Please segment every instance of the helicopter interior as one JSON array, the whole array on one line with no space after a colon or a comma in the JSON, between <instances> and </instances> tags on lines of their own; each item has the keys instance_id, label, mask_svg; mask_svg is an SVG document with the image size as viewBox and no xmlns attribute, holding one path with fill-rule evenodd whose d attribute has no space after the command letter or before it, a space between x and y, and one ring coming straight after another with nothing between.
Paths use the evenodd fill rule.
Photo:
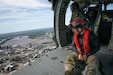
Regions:
<instances>
[{"instance_id":1,"label":"helicopter interior","mask_svg":"<svg viewBox=\"0 0 113 75\"><path fill-rule=\"evenodd\" d=\"M110 42L112 48L113 44L113 41L112 43L113 37L113 14L112 16L113 12L113 9L109 10L107 9L107 6L111 5L108 3L113 3L111 0L107 3L106 0L101 2L101 1L99 2L95 0L96 1L92 0L94 1L89 1L89 5L87 5L87 2L86 4L87 6L83 7L85 8L81 8L82 11L80 12L82 15L83 19L85 19L91 29L91 30L95 32L96 30L96 35L98 36L101 46L101 47L100 51L96 54L98 57L100 61L100 62L103 66L102 70L104 71L104 74L101 75L112 75L113 63L113 48L109 49L108 48ZM71 44L72 39L73 35L72 31L67 27L69 26L65 24L66 18L67 8L70 7L70 0L61 0L55 1L57 0L52 0L53 1L54 21L54 33L55 37L54 38L56 42L56 45L60 47L70 46ZM82 2L80 2L80 6L82 6ZM76 0L74 1L78 1L79 3L79 0ZM73 3L74 0L73 0L72 0ZM71 19L70 17L70 19L69 22ZM100 19L99 17L100 15ZM83 3L84 5L84 2Z\"/></svg>"}]
</instances>

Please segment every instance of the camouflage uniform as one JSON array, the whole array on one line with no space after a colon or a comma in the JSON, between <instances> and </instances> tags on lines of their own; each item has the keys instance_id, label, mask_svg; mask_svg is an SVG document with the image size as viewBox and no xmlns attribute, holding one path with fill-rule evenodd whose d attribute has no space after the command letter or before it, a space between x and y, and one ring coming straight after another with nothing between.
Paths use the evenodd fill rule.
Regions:
<instances>
[{"instance_id":1,"label":"camouflage uniform","mask_svg":"<svg viewBox=\"0 0 113 75\"><path fill-rule=\"evenodd\" d=\"M90 39L89 43L90 42L89 44L91 45L89 45L91 49L90 50L88 54L87 55L88 57L86 61L84 61L87 65L87 70L85 71L85 75L97 75L98 74L98 70L99 64L98 60L95 55L92 54L96 53L100 48L100 46L98 38L92 31L90 34L89 41ZM76 66L78 61L80 61L78 58L79 53L76 48L73 40L72 43L72 49L74 52L67 57L65 63L65 75L72 75L72 72L73 70ZM72 24L73 21L79 18L83 18L83 14L80 12L78 8L79 8L79 4L78 6L77 3L73 3L71 6L72 14L70 23ZM80 42L84 42L83 41L83 38L80 37L79 40L81 40L82 38L82 41Z\"/></svg>"},{"instance_id":2,"label":"camouflage uniform","mask_svg":"<svg viewBox=\"0 0 113 75\"><path fill-rule=\"evenodd\" d=\"M88 54L87 55L88 57L86 61L84 61L87 65L87 70L85 71L85 75L98 75L98 70L99 64L98 60L95 55L92 54L96 53L100 48L100 46L98 38L93 32L91 32L89 38L89 42L90 50ZM72 75L72 72L73 70L76 66L78 61L80 61L78 58L79 52L78 52L76 47L75 46L74 41L72 41L72 49L74 52L67 57L65 63L65 75ZM78 5L76 2L72 3L71 7L72 13L70 24L71 22L71 25L73 21L79 18L84 18L84 17L82 13L79 9L79 3ZM81 43L83 42L83 38L79 37L79 40L82 40L80 41ZM84 46L82 44L81 45Z\"/></svg>"},{"instance_id":3,"label":"camouflage uniform","mask_svg":"<svg viewBox=\"0 0 113 75\"><path fill-rule=\"evenodd\" d=\"M87 69L85 73L85 75L97 75L98 73L98 69L99 63L97 58L95 57L97 56L91 55L90 55L85 62L87 65ZM65 75L72 75L72 72L73 70L76 66L76 62L79 61L78 56L74 51L73 53L68 56L65 62L65 72L68 72L68 74L66 73Z\"/></svg>"},{"instance_id":4,"label":"camouflage uniform","mask_svg":"<svg viewBox=\"0 0 113 75\"><path fill-rule=\"evenodd\" d=\"M87 65L87 70L85 71L85 75L98 75L98 72L99 62L95 55L94 55L100 48L100 46L98 38L94 33L94 32L91 31L90 34L89 38L89 42L90 50L87 55L87 59L88 60L84 61ZM75 51L66 58L65 67L65 75L72 75L72 72L74 68L75 68L77 64L76 63L81 60L78 59L78 55L80 54L77 49L75 45L74 41L72 41L72 50ZM83 41L83 37L82 36L78 36L79 38L80 44L81 42L81 46L83 49L83 43L82 45Z\"/></svg>"}]
</instances>

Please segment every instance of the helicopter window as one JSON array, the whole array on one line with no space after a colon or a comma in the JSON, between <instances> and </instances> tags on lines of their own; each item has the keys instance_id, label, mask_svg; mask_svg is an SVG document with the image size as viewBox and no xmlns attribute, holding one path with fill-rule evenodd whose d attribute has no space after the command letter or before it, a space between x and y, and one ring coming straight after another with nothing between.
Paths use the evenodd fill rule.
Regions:
<instances>
[{"instance_id":1,"label":"helicopter window","mask_svg":"<svg viewBox=\"0 0 113 75\"><path fill-rule=\"evenodd\" d=\"M70 6L72 2L70 2L69 6L68 6L65 18L65 24L68 26L70 23L70 21L72 13L70 7Z\"/></svg>"},{"instance_id":2,"label":"helicopter window","mask_svg":"<svg viewBox=\"0 0 113 75\"><path fill-rule=\"evenodd\" d=\"M113 10L113 3L111 3L107 5L107 9L105 10ZM104 10L104 4L102 4L102 10Z\"/></svg>"},{"instance_id":3,"label":"helicopter window","mask_svg":"<svg viewBox=\"0 0 113 75\"><path fill-rule=\"evenodd\" d=\"M104 3L102 6L102 11L103 9L102 14L102 21L105 22L112 22L112 16L113 18L112 12L113 14L113 10L112 6L113 8L113 3L109 4L108 3L106 10L104 10Z\"/></svg>"},{"instance_id":4,"label":"helicopter window","mask_svg":"<svg viewBox=\"0 0 113 75\"><path fill-rule=\"evenodd\" d=\"M113 3L112 3L108 5L107 6L107 10L113 10Z\"/></svg>"}]
</instances>

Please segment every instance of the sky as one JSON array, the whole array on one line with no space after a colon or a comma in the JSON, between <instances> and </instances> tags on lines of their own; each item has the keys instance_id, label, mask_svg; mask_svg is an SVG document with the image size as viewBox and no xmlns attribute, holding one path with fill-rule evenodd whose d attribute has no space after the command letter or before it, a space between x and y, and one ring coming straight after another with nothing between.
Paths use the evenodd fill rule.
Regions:
<instances>
[{"instance_id":1,"label":"sky","mask_svg":"<svg viewBox=\"0 0 113 75\"><path fill-rule=\"evenodd\" d=\"M29 30L44 28L53 27L53 16L54 16L53 12L51 8L52 6L50 2L47 1L49 0L0 0L0 34L14 32Z\"/></svg>"},{"instance_id":2,"label":"sky","mask_svg":"<svg viewBox=\"0 0 113 75\"><path fill-rule=\"evenodd\" d=\"M55 26L53 25L54 23L53 24L54 18L53 20L54 14L52 9L52 5L49 1L48 3L48 0L0 0L0 34L15 32L29 30L44 28L47 28ZM70 21L71 15L71 11L69 6L68 8L68 12L66 12L66 25L68 25ZM112 7L111 4L110 7Z\"/></svg>"}]
</instances>

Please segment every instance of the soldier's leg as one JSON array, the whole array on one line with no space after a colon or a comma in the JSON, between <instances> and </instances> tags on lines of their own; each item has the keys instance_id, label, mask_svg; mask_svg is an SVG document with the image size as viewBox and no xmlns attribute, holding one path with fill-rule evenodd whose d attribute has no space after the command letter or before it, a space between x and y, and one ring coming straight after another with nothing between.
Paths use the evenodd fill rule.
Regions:
<instances>
[{"instance_id":1,"label":"soldier's leg","mask_svg":"<svg viewBox=\"0 0 113 75\"><path fill-rule=\"evenodd\" d=\"M87 62L86 60L87 66L86 75L98 75L99 73L98 66L99 68L99 62L96 56L92 55L88 57Z\"/></svg>"},{"instance_id":2,"label":"soldier's leg","mask_svg":"<svg viewBox=\"0 0 113 75\"><path fill-rule=\"evenodd\" d=\"M72 70L73 70L75 66L75 62L78 60L78 56L74 51L73 53L69 55L66 59L65 64L65 75L72 75Z\"/></svg>"}]
</instances>

